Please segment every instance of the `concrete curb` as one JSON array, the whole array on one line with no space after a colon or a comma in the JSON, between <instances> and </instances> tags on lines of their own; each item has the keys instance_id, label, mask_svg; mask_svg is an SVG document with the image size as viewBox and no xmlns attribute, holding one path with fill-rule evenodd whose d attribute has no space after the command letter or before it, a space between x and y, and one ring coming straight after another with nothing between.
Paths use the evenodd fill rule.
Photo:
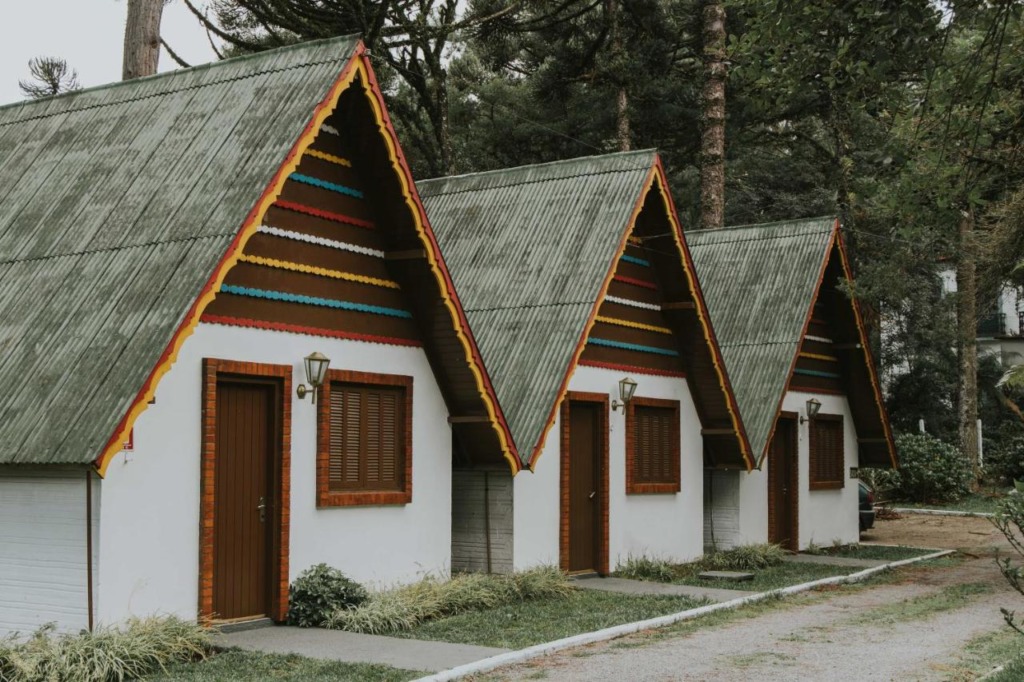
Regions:
<instances>
[{"instance_id":1,"label":"concrete curb","mask_svg":"<svg viewBox=\"0 0 1024 682\"><path fill-rule=\"evenodd\" d=\"M994 514L990 513L932 509L894 507L887 507L890 511L902 514L913 514L943 516L966 517L993 518Z\"/></svg>"},{"instance_id":2,"label":"concrete curb","mask_svg":"<svg viewBox=\"0 0 1024 682\"><path fill-rule=\"evenodd\" d=\"M939 558L953 554L956 550L942 550L930 554L892 562L847 575L825 578L793 586L782 588L641 621L620 625L557 640L494 656L420 678L412 682L447 682L460 679L469 675L488 672L500 667L521 663L567 649L614 639L641 631L663 627L725 609L733 609L744 605L803 592L823 586L859 582L881 572L922 561Z\"/></svg>"},{"instance_id":3,"label":"concrete curb","mask_svg":"<svg viewBox=\"0 0 1024 682\"><path fill-rule=\"evenodd\" d=\"M975 682L984 682L985 680L989 680L993 678L998 674L1004 671L1007 664L1003 664L996 667L987 673L980 677L976 678Z\"/></svg>"}]
</instances>

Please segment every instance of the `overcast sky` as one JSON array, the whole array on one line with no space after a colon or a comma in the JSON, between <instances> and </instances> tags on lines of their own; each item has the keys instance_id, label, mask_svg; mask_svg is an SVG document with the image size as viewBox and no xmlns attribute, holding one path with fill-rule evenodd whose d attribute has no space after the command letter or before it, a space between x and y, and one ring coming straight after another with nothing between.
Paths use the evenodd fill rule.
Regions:
<instances>
[{"instance_id":1,"label":"overcast sky","mask_svg":"<svg viewBox=\"0 0 1024 682\"><path fill-rule=\"evenodd\" d=\"M36 56L51 56L63 58L77 71L83 88L120 80L126 0L0 0L4 18L0 24L0 105L24 99L18 87L18 80L28 78L28 60ZM215 59L204 32L181 0L173 0L165 7L162 24L162 36L180 56L191 64L205 63ZM172 59L163 51L159 61L160 71L178 68Z\"/></svg>"}]
</instances>

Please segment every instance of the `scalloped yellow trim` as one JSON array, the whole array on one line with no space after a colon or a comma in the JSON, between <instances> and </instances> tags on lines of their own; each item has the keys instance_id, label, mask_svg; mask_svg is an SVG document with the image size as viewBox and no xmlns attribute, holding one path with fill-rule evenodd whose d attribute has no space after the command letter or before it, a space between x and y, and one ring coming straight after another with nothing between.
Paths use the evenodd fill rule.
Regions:
<instances>
[{"instance_id":1,"label":"scalloped yellow trim","mask_svg":"<svg viewBox=\"0 0 1024 682\"><path fill-rule=\"evenodd\" d=\"M832 362L839 362L837 357L820 354L805 352L800 352L799 355L801 357L818 360Z\"/></svg>"},{"instance_id":2,"label":"scalloped yellow trim","mask_svg":"<svg viewBox=\"0 0 1024 682\"><path fill-rule=\"evenodd\" d=\"M350 168L352 167L352 163L347 159L315 149L309 149L304 153L307 155L316 158L338 165Z\"/></svg>"},{"instance_id":3,"label":"scalloped yellow trim","mask_svg":"<svg viewBox=\"0 0 1024 682\"><path fill-rule=\"evenodd\" d=\"M338 279L387 288L396 289L400 288L399 284L391 280L377 278L297 263L243 254L239 258L239 262L243 262L268 267L316 275L329 278Z\"/></svg>"},{"instance_id":4,"label":"scalloped yellow trim","mask_svg":"<svg viewBox=\"0 0 1024 682\"><path fill-rule=\"evenodd\" d=\"M637 322L602 316L598 315L595 319L596 322L601 322L614 325L644 330L650 331L662 334L671 335L673 331L668 328Z\"/></svg>"}]
</instances>

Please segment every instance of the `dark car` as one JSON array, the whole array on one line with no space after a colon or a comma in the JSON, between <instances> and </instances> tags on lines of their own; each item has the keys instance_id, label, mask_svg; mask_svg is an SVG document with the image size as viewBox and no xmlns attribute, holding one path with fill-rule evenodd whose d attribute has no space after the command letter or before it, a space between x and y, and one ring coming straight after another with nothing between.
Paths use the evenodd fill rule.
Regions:
<instances>
[{"instance_id":1,"label":"dark car","mask_svg":"<svg viewBox=\"0 0 1024 682\"><path fill-rule=\"evenodd\" d=\"M858 481L859 485L859 526L861 532L871 529L873 526L875 518L874 503L874 494L871 488L863 481Z\"/></svg>"}]
</instances>

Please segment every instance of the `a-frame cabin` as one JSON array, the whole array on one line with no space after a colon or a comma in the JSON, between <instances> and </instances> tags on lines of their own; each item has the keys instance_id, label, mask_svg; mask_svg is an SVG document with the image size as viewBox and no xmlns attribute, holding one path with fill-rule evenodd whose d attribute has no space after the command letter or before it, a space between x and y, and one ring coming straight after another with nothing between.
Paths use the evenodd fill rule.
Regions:
<instances>
[{"instance_id":1,"label":"a-frame cabin","mask_svg":"<svg viewBox=\"0 0 1024 682\"><path fill-rule=\"evenodd\" d=\"M29 631L50 620L69 631L153 613L220 619L285 618L289 583L301 571L323 561L368 584L387 584L450 570L452 432L471 444L476 456L517 466L520 461L401 152L363 45L353 37L312 43L0 109L0 428L0 631Z\"/></svg>"},{"instance_id":2,"label":"a-frame cabin","mask_svg":"<svg viewBox=\"0 0 1024 682\"><path fill-rule=\"evenodd\" d=\"M643 150L421 182L419 188L498 397L526 471L518 474L465 448L457 452L453 495L453 568L502 572L552 562L569 571L607 573L633 554L686 560L702 554L702 461L710 457L744 469L754 464L656 152ZM626 405L617 405L625 379L635 382L635 393Z\"/></svg>"},{"instance_id":3,"label":"a-frame cabin","mask_svg":"<svg viewBox=\"0 0 1024 682\"><path fill-rule=\"evenodd\" d=\"M777 542L792 550L837 542L859 541L858 484L855 478L858 467L896 467L895 448L859 306L841 288L852 276L838 221L832 217L687 233L697 271L759 468L751 473L732 471L727 463L709 458L705 484L705 544L719 548L764 541Z\"/></svg>"}]
</instances>

